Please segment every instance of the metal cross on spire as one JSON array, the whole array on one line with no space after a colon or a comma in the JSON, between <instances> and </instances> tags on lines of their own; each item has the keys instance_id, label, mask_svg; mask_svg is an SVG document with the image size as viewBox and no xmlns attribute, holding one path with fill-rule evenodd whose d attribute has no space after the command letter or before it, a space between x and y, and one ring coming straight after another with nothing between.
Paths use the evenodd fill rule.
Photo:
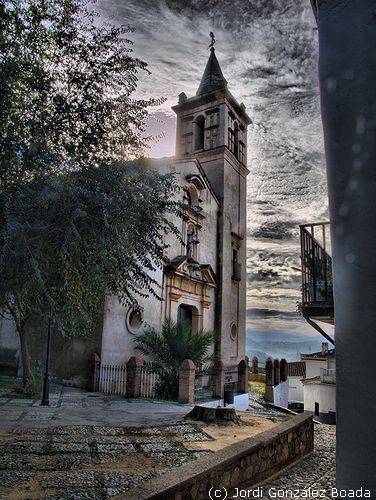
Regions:
<instances>
[{"instance_id":1,"label":"metal cross on spire","mask_svg":"<svg viewBox=\"0 0 376 500\"><path fill-rule=\"evenodd\" d=\"M210 35L211 41L209 47L210 48L214 48L214 46L215 42L216 42L214 33L211 30Z\"/></svg>"}]
</instances>

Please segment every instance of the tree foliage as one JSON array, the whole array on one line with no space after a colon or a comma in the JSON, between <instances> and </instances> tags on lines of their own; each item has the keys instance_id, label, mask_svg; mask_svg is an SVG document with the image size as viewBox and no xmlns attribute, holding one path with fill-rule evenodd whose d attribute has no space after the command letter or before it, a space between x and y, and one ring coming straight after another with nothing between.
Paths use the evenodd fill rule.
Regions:
<instances>
[{"instance_id":1,"label":"tree foliage","mask_svg":"<svg viewBox=\"0 0 376 500\"><path fill-rule=\"evenodd\" d=\"M0 156L0 177L5 186L11 185L17 180L33 173L84 168L113 160L119 160L138 153L144 143L143 134L148 106L161 103L162 99L138 100L131 97L137 86L139 71L147 71L146 63L132 56L132 42L125 36L132 31L129 27L107 26L96 22L95 15L75 0L0 0L0 71L2 76L0 88L0 135L1 139Z\"/></svg>"},{"instance_id":2,"label":"tree foliage","mask_svg":"<svg viewBox=\"0 0 376 500\"><path fill-rule=\"evenodd\" d=\"M148 72L146 63L132 56L132 42L126 38L131 28L103 25L81 2L74 0L0 0L0 183L0 309L13 317L20 335L24 378L28 378L27 324L32 314L49 315L66 335L89 333L106 293L116 295L123 302L137 307L137 294L158 294L151 272L164 264L164 233L171 231L177 234L169 216L178 213L179 207L172 199L177 188L172 177L159 175L150 169L146 161L128 162L139 155L149 139L144 137L148 107L163 101L154 99L146 100L133 98L140 72Z\"/></svg>"},{"instance_id":3,"label":"tree foliage","mask_svg":"<svg viewBox=\"0 0 376 500\"><path fill-rule=\"evenodd\" d=\"M166 320L160 333L151 327L143 333L136 337L135 341L137 350L147 357L150 363L150 369L157 374L159 379L156 388L157 396L167 399L177 400L178 396L179 376L179 370L182 363L185 359L191 359L200 371L208 362L212 361L213 357L211 351L215 341L215 333L202 330L194 334L189 323L184 322L180 323L175 323L169 320Z\"/></svg>"}]
</instances>

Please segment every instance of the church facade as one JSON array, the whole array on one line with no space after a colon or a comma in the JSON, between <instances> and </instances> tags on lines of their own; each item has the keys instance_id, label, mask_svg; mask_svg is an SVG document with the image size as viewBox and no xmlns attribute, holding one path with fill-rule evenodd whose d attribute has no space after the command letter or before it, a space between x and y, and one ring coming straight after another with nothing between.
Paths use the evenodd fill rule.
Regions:
<instances>
[{"instance_id":1,"label":"church facade","mask_svg":"<svg viewBox=\"0 0 376 500\"><path fill-rule=\"evenodd\" d=\"M189 322L193 332L203 329L217 331L219 356L226 366L235 366L245 355L246 283L246 180L248 172L247 165L247 127L251 122L243 104L239 104L229 91L212 46L208 61L196 96L188 98L184 93L180 93L178 104L172 107L177 117L176 154L173 158L154 160L152 166L162 173L174 172L181 189L180 194L184 207L183 217L173 221L181 231L182 243L173 236L168 236L167 264L164 269L155 271L154 276L159 286L158 292L162 300L151 297L140 300L141 314L120 304L116 297L106 297L103 324L101 358L104 364L123 364L133 355L137 355L134 344L134 338L149 326L160 330L165 319Z\"/></svg>"}]
</instances>

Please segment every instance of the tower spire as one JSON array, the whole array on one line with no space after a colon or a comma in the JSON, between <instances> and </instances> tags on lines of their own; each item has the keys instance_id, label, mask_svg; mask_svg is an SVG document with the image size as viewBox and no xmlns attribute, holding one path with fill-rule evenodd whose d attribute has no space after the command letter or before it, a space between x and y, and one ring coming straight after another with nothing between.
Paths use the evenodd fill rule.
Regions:
<instances>
[{"instance_id":1,"label":"tower spire","mask_svg":"<svg viewBox=\"0 0 376 500\"><path fill-rule=\"evenodd\" d=\"M210 50L210 55L206 65L204 73L201 80L200 85L198 89L196 94L197 96L201 95L218 90L225 89L227 88L227 82L224 77L215 53L214 43L216 42L215 37L213 32L210 32L211 41L209 46Z\"/></svg>"}]
</instances>

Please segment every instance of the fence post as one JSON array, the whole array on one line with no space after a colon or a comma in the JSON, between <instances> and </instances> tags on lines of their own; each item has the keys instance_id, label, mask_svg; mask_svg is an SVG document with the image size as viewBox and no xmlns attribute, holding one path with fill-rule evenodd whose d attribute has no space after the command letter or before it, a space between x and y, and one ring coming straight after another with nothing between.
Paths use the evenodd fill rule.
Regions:
<instances>
[{"instance_id":1,"label":"fence post","mask_svg":"<svg viewBox=\"0 0 376 500\"><path fill-rule=\"evenodd\" d=\"M280 381L283 382L287 380L287 363L286 359L282 358L280 362Z\"/></svg>"},{"instance_id":2,"label":"fence post","mask_svg":"<svg viewBox=\"0 0 376 500\"><path fill-rule=\"evenodd\" d=\"M94 353L92 353L90 357L90 389L93 393L99 390L100 365L101 360L98 354Z\"/></svg>"},{"instance_id":3,"label":"fence post","mask_svg":"<svg viewBox=\"0 0 376 500\"><path fill-rule=\"evenodd\" d=\"M179 370L179 394L178 399L180 403L194 403L194 393L195 377L195 373L196 367L192 360L186 359L182 363Z\"/></svg>"},{"instance_id":4,"label":"fence post","mask_svg":"<svg viewBox=\"0 0 376 500\"><path fill-rule=\"evenodd\" d=\"M273 402L274 400L274 393L273 389L274 383L274 371L273 362L271 358L267 358L265 364L265 380L266 384L265 389L265 399L268 401Z\"/></svg>"},{"instance_id":5,"label":"fence post","mask_svg":"<svg viewBox=\"0 0 376 500\"><path fill-rule=\"evenodd\" d=\"M248 374L249 368L247 360L243 359L238 364L238 391L241 393L247 393L249 392L248 385Z\"/></svg>"},{"instance_id":6,"label":"fence post","mask_svg":"<svg viewBox=\"0 0 376 500\"><path fill-rule=\"evenodd\" d=\"M280 363L278 359L275 359L273 365L274 363L274 386L275 386L279 385L280 381Z\"/></svg>"},{"instance_id":7,"label":"fence post","mask_svg":"<svg viewBox=\"0 0 376 500\"><path fill-rule=\"evenodd\" d=\"M254 373L258 373L258 358L255 354L252 359L252 372Z\"/></svg>"},{"instance_id":8,"label":"fence post","mask_svg":"<svg viewBox=\"0 0 376 500\"><path fill-rule=\"evenodd\" d=\"M225 376L226 368L223 362L222 361L218 361L214 364L213 368L214 374L214 386L213 397L221 399L225 398L224 397L224 392Z\"/></svg>"},{"instance_id":9,"label":"fence post","mask_svg":"<svg viewBox=\"0 0 376 500\"><path fill-rule=\"evenodd\" d=\"M143 361L140 357L132 356L128 361L126 365L126 398L137 398L140 396L141 380L141 370L143 365Z\"/></svg>"}]
</instances>

